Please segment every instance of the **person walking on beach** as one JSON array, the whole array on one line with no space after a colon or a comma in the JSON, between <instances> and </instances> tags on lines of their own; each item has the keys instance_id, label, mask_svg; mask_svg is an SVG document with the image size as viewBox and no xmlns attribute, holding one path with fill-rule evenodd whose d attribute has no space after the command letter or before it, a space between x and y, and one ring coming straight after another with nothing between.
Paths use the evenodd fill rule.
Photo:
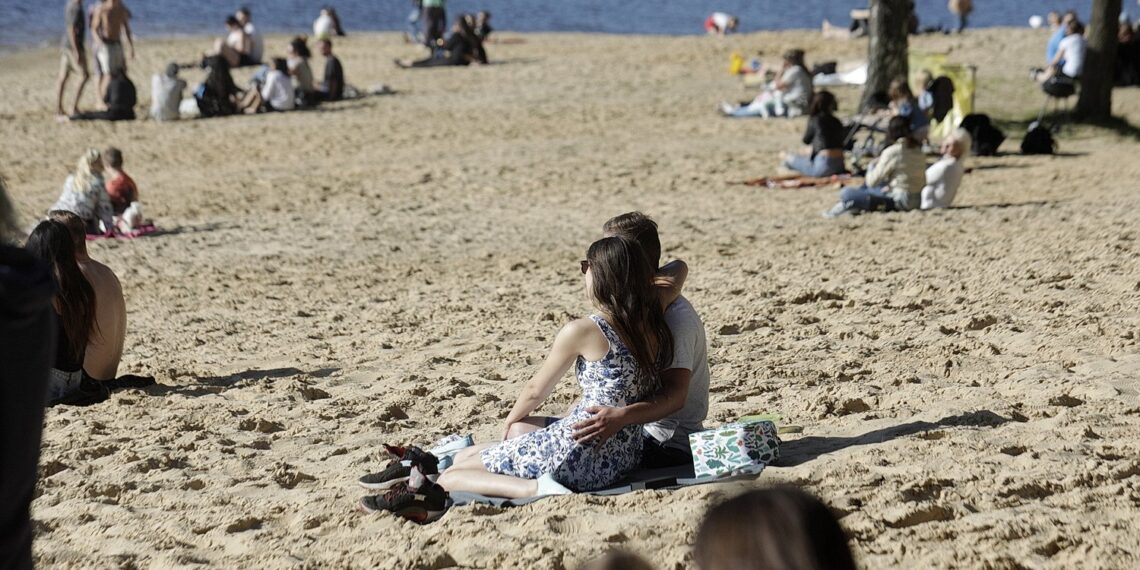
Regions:
<instances>
[{"instance_id":1,"label":"person walking on beach","mask_svg":"<svg viewBox=\"0 0 1140 570\"><path fill-rule=\"evenodd\" d=\"M57 115L61 117L78 113L79 102L89 78L85 47L86 25L82 4L82 0L68 0L65 10L65 28L61 45L62 50L59 77L57 89ZM70 113L64 111L64 98L67 82L73 72L80 76L80 81Z\"/></svg>"},{"instance_id":2,"label":"person walking on beach","mask_svg":"<svg viewBox=\"0 0 1140 570\"><path fill-rule=\"evenodd\" d=\"M968 22L968 16L973 10L972 0L949 0L948 5L948 10L957 17L958 21L956 31L958 33L962 33L966 27Z\"/></svg>"},{"instance_id":3,"label":"person walking on beach","mask_svg":"<svg viewBox=\"0 0 1140 570\"><path fill-rule=\"evenodd\" d=\"M126 63L122 43L124 37L130 48L130 57L133 61L136 57L134 41L130 27L131 13L120 0L105 0L93 19L93 29L99 40L96 56L104 74L100 81L100 99L105 97L110 78L118 71L126 74Z\"/></svg>"},{"instance_id":4,"label":"person walking on beach","mask_svg":"<svg viewBox=\"0 0 1140 570\"><path fill-rule=\"evenodd\" d=\"M446 28L446 11L445 0L423 0L422 2L424 29L424 43L433 50L437 49L439 43L443 40Z\"/></svg>"}]
</instances>

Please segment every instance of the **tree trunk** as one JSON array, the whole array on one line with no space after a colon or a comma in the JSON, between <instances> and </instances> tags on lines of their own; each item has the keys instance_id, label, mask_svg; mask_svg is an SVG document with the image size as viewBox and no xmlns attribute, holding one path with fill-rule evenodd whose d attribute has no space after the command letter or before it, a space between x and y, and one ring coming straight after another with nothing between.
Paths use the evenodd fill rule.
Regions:
<instances>
[{"instance_id":1,"label":"tree trunk","mask_svg":"<svg viewBox=\"0 0 1140 570\"><path fill-rule=\"evenodd\" d=\"M908 25L912 4L911 0L870 0L870 25L868 59L868 75L860 107L865 110L875 93L886 93L892 80L908 77Z\"/></svg>"},{"instance_id":2,"label":"tree trunk","mask_svg":"<svg viewBox=\"0 0 1140 570\"><path fill-rule=\"evenodd\" d=\"M1122 6L1122 0L1094 0L1087 35L1088 49L1080 82L1080 94L1076 111L1077 117L1083 120L1105 120L1111 117L1112 105L1112 94L1118 46L1118 24Z\"/></svg>"}]
</instances>

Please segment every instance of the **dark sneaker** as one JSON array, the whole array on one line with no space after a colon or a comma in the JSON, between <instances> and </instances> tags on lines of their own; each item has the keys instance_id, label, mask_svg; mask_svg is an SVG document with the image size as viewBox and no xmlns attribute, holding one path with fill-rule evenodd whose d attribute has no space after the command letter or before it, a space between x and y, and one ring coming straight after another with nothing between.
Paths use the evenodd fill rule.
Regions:
<instances>
[{"instance_id":1,"label":"dark sneaker","mask_svg":"<svg viewBox=\"0 0 1140 570\"><path fill-rule=\"evenodd\" d=\"M415 446L399 447L386 445L384 446L395 459L387 465L385 469L378 473L369 474L359 479L359 484L364 488L370 490L387 490L400 483L406 483L414 466L418 466L423 474L433 481L438 475L438 459L433 455Z\"/></svg>"},{"instance_id":2,"label":"dark sneaker","mask_svg":"<svg viewBox=\"0 0 1140 570\"><path fill-rule=\"evenodd\" d=\"M422 486L418 489L413 490L405 484L397 484L383 495L369 496L362 498L359 504L359 508L366 513L374 513L385 511L420 524L425 524L439 519L447 510L449 495L441 486L426 480Z\"/></svg>"}]
</instances>

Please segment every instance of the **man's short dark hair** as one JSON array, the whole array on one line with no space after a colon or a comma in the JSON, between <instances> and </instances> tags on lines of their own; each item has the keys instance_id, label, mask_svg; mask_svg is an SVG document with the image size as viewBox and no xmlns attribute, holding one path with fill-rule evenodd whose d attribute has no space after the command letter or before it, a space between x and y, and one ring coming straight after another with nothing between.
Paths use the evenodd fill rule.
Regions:
<instances>
[{"instance_id":1,"label":"man's short dark hair","mask_svg":"<svg viewBox=\"0 0 1140 570\"><path fill-rule=\"evenodd\" d=\"M77 252L86 252L86 226L84 221L76 214L70 211L62 210L53 210L48 213L48 219L54 221L59 222L67 228L72 238L73 243Z\"/></svg>"},{"instance_id":2,"label":"man's short dark hair","mask_svg":"<svg viewBox=\"0 0 1140 570\"><path fill-rule=\"evenodd\" d=\"M648 216L637 211L623 214L606 221L603 227L604 233L627 238L634 241L640 245L647 258L655 268L660 267L661 247L656 222Z\"/></svg>"},{"instance_id":3,"label":"man's short dark hair","mask_svg":"<svg viewBox=\"0 0 1140 570\"><path fill-rule=\"evenodd\" d=\"M251 16L251 12L249 7L247 6L242 6L238 9L238 13L242 14L248 18Z\"/></svg>"},{"instance_id":4,"label":"man's short dark hair","mask_svg":"<svg viewBox=\"0 0 1140 570\"><path fill-rule=\"evenodd\" d=\"M101 154L107 166L117 169L121 168L122 164L122 154L120 150L114 147L109 147Z\"/></svg>"}]
</instances>

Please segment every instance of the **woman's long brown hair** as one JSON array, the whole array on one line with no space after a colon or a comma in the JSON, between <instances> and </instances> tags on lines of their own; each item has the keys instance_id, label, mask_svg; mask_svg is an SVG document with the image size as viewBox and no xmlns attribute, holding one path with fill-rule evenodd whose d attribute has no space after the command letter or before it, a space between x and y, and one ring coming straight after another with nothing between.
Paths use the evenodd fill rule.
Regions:
<instances>
[{"instance_id":1,"label":"woman's long brown hair","mask_svg":"<svg viewBox=\"0 0 1140 570\"><path fill-rule=\"evenodd\" d=\"M50 219L37 225L27 240L25 248L33 255L51 264L59 287L54 302L66 336L65 340L73 355L82 355L95 326L95 295L92 287L80 270L76 260L75 246L70 232L64 224Z\"/></svg>"},{"instance_id":2,"label":"woman's long brown hair","mask_svg":"<svg viewBox=\"0 0 1140 570\"><path fill-rule=\"evenodd\" d=\"M591 244L587 252L592 284L591 294L598 306L613 320L612 324L639 365L640 373L638 383L648 390L658 387L658 371L669 365L673 357L673 338L665 319L663 310L653 285L655 270L638 244L625 238L613 236L601 239Z\"/></svg>"}]
</instances>

